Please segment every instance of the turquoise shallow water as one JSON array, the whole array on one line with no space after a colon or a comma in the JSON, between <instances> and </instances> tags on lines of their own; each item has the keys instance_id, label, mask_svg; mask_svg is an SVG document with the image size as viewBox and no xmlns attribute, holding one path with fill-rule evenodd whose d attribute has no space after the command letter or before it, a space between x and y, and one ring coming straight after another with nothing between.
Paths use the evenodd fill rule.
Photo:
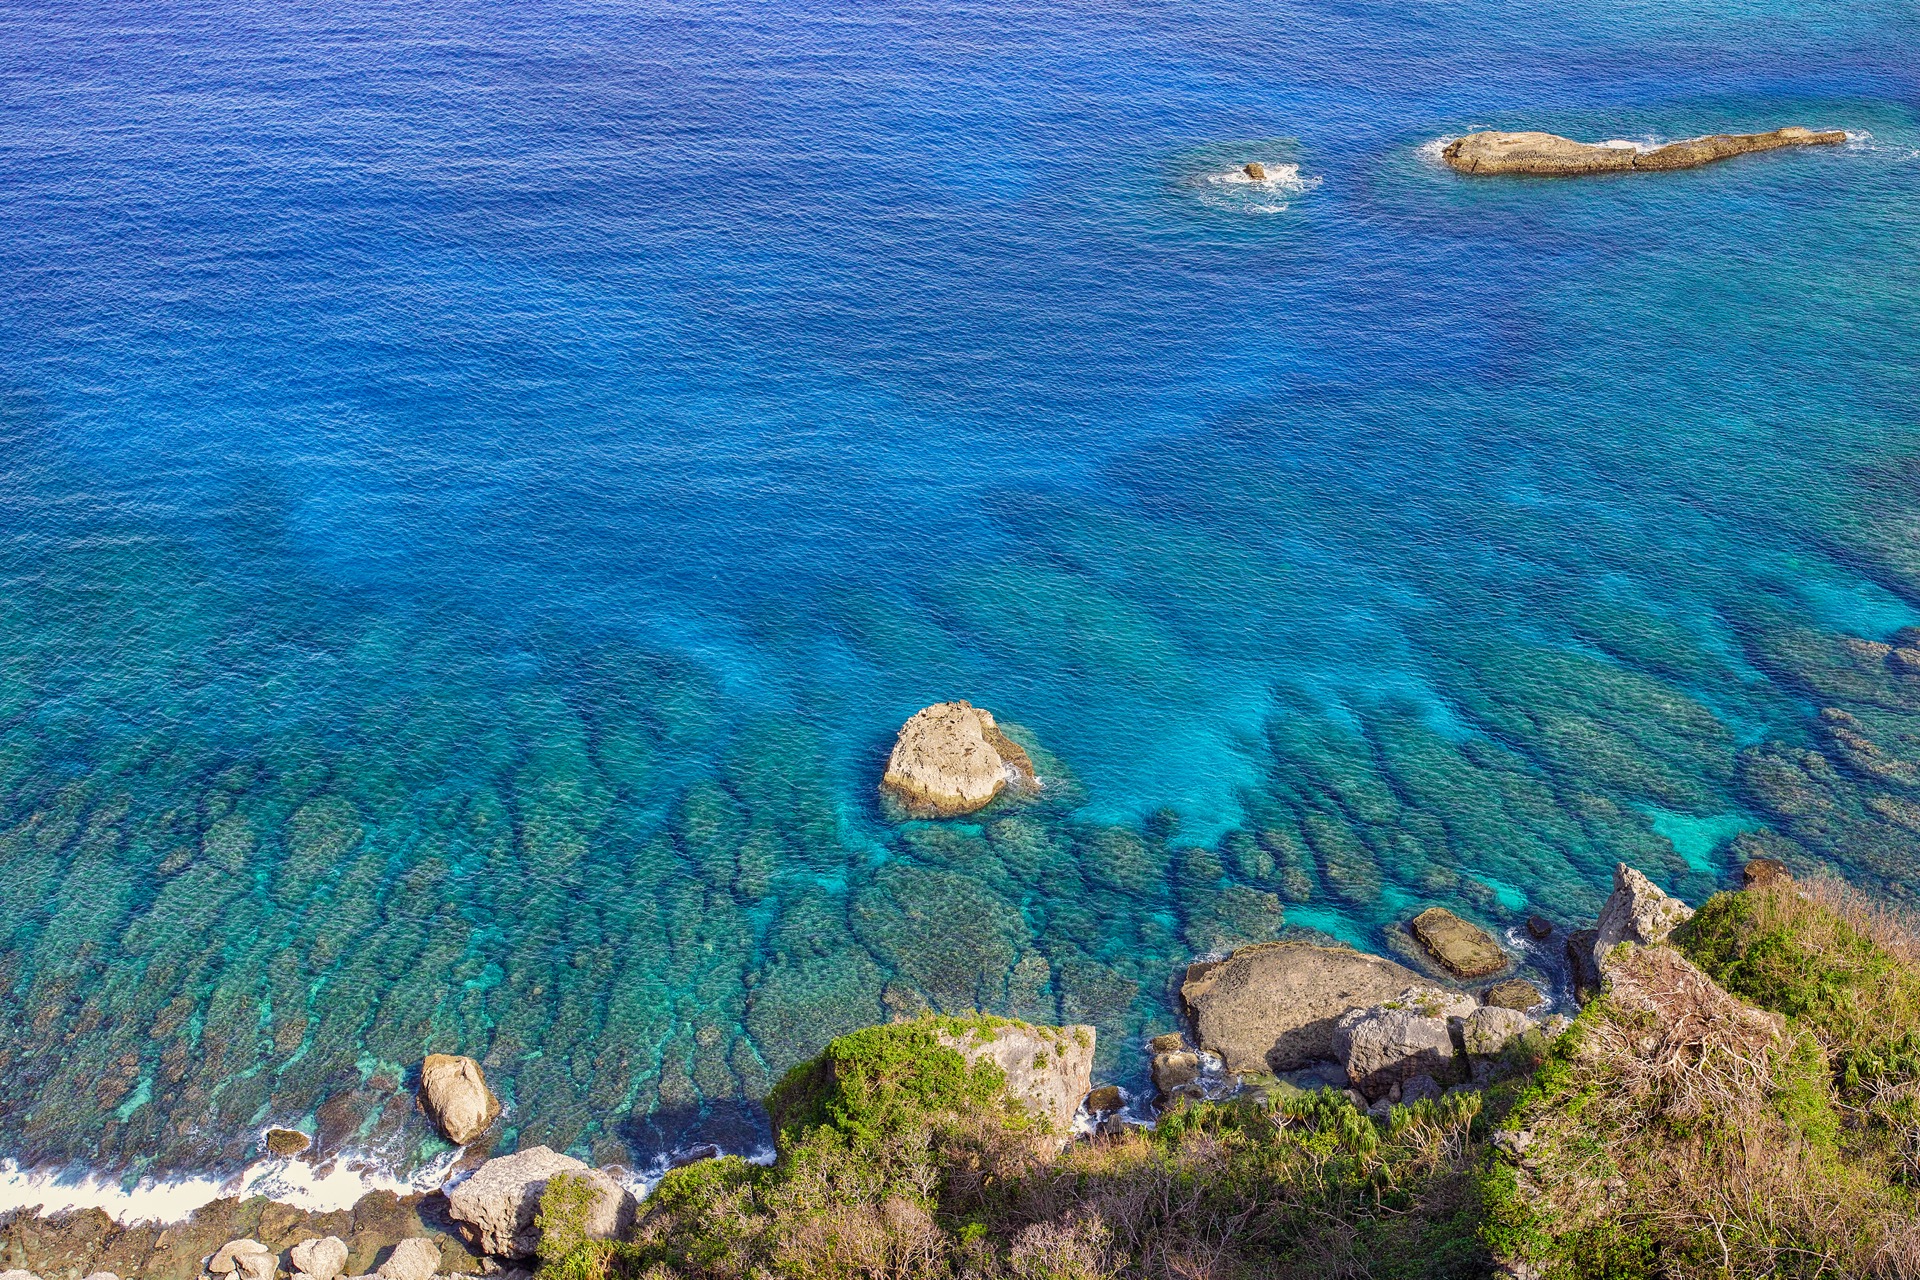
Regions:
<instances>
[{"instance_id":1,"label":"turquoise shallow water","mask_svg":"<svg viewBox=\"0 0 1920 1280\"><path fill-rule=\"evenodd\" d=\"M1497 927L1591 915L1619 858L1696 898L1728 880L1747 839L1907 895L1920 816L1897 762L1920 742L1920 705L1879 643L1920 619L1912 476L1920 321L1920 36L1903 6L1663 5L1600 18L1580 6L969 6L137 6L118 3L0 10L8 111L0 121L0 980L0 1159L154 1172L239 1165L272 1121L409 1166L437 1149L396 1090L426 1050L474 1053L510 1104L504 1139L638 1162L697 1138L753 1143L767 1083L834 1032L928 1004L1097 1023L1103 1072L1137 1079L1136 1036L1170 1025L1172 984L1189 958L1298 926L1388 949L1408 914L1439 902ZM1480 124L1637 139L1796 122L1851 130L1849 144L1656 177L1559 183L1462 180L1433 163L1430 143ZM991 708L1040 750L1050 799L960 825L891 823L872 789L896 725L921 704L961 695ZM1820 708L1845 708L1884 756L1846 746ZM1248 157L1290 176L1262 190L1223 180Z\"/></svg>"}]
</instances>

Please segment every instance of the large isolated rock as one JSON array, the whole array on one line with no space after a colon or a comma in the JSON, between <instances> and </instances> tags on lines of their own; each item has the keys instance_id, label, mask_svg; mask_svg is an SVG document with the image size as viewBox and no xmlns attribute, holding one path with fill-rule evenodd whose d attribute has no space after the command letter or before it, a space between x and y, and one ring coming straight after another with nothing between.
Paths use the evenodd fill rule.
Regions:
<instances>
[{"instance_id":1,"label":"large isolated rock","mask_svg":"<svg viewBox=\"0 0 1920 1280\"><path fill-rule=\"evenodd\" d=\"M1385 1096L1393 1087L1420 1075L1444 1083L1461 1077L1450 1019L1465 1018L1481 1008L1469 997L1428 987L1412 987L1390 1000L1366 1008L1349 1010L1336 1021L1331 1039L1335 1056L1345 1064L1350 1084L1370 1099Z\"/></svg>"},{"instance_id":2,"label":"large isolated rock","mask_svg":"<svg viewBox=\"0 0 1920 1280\"><path fill-rule=\"evenodd\" d=\"M305 1240L293 1246L290 1252L290 1259L297 1276L303 1276L310 1280L335 1280L344 1273L349 1254L348 1245L339 1237L330 1236Z\"/></svg>"},{"instance_id":3,"label":"large isolated rock","mask_svg":"<svg viewBox=\"0 0 1920 1280\"><path fill-rule=\"evenodd\" d=\"M637 1205L633 1195L608 1175L542 1145L486 1161L473 1175L448 1192L449 1213L469 1243L484 1254L507 1258L530 1258L535 1254L540 1234L535 1222L541 1196L551 1178L562 1173L581 1177L594 1185L596 1193L585 1226L590 1237L620 1239L631 1229Z\"/></svg>"},{"instance_id":4,"label":"large isolated rock","mask_svg":"<svg viewBox=\"0 0 1920 1280\"><path fill-rule=\"evenodd\" d=\"M931 705L909 718L900 729L880 786L916 817L950 817L968 814L988 804L1010 785L1036 789L1039 784L1028 754L999 729L990 713L961 700Z\"/></svg>"},{"instance_id":5,"label":"large isolated rock","mask_svg":"<svg viewBox=\"0 0 1920 1280\"><path fill-rule=\"evenodd\" d=\"M1505 969L1509 958L1489 933L1443 908L1433 907L1418 914L1408 926L1411 933L1441 965L1458 977L1467 978L1485 977Z\"/></svg>"},{"instance_id":6,"label":"large isolated rock","mask_svg":"<svg viewBox=\"0 0 1920 1280\"><path fill-rule=\"evenodd\" d=\"M1689 168L1736 155L1790 146L1835 144L1846 141L1845 131L1814 131L1796 125L1765 133L1708 135L1644 149L1630 142L1585 143L1541 131L1481 131L1456 139L1440 152L1447 165L1462 173L1480 175L1572 176L1610 172L1656 171Z\"/></svg>"},{"instance_id":7,"label":"large isolated rock","mask_svg":"<svg viewBox=\"0 0 1920 1280\"><path fill-rule=\"evenodd\" d=\"M1347 1011L1376 1004L1411 988L1428 986L1417 972L1389 960L1350 949L1299 942L1263 943L1235 951L1226 960L1190 965L1181 992L1201 1048L1222 1058L1226 1072L1281 1073L1335 1057L1333 1038L1335 1021Z\"/></svg>"},{"instance_id":8,"label":"large isolated rock","mask_svg":"<svg viewBox=\"0 0 1920 1280\"><path fill-rule=\"evenodd\" d=\"M1096 1031L1091 1025L1043 1026L1010 1021L957 1033L941 1030L935 1039L959 1051L968 1062L992 1061L1005 1075L1007 1096L1047 1124L1050 1133L1063 1141L1071 1134L1074 1118L1083 1099L1090 1093Z\"/></svg>"},{"instance_id":9,"label":"large isolated rock","mask_svg":"<svg viewBox=\"0 0 1920 1280\"><path fill-rule=\"evenodd\" d=\"M1595 968L1603 974L1607 966L1606 957L1613 948L1623 942L1639 946L1663 945L1678 925L1693 917L1693 909L1662 891L1640 872L1621 863L1616 866L1613 892L1602 908L1592 949Z\"/></svg>"},{"instance_id":10,"label":"large isolated rock","mask_svg":"<svg viewBox=\"0 0 1920 1280\"><path fill-rule=\"evenodd\" d=\"M469 1057L434 1054L426 1056L422 1068L418 1099L423 1110L450 1142L463 1146L481 1135L501 1112L500 1103L488 1088L479 1064Z\"/></svg>"},{"instance_id":11,"label":"large isolated rock","mask_svg":"<svg viewBox=\"0 0 1920 1280\"><path fill-rule=\"evenodd\" d=\"M440 1248L434 1241L423 1238L411 1238L397 1243L388 1258L379 1266L374 1274L382 1280L430 1280L439 1269L442 1257Z\"/></svg>"}]
</instances>

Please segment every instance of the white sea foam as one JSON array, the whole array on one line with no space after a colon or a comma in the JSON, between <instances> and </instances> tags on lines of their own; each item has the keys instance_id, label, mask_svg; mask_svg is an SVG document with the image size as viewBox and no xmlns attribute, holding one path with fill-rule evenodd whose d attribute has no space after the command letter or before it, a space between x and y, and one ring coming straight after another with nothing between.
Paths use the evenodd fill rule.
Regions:
<instances>
[{"instance_id":1,"label":"white sea foam","mask_svg":"<svg viewBox=\"0 0 1920 1280\"><path fill-rule=\"evenodd\" d=\"M189 1176L166 1179L141 1179L130 1188L117 1179L90 1173L76 1178L60 1171L22 1171L14 1161L0 1161L0 1211L37 1207L47 1213L96 1207L120 1224L151 1223L169 1224L185 1220L197 1209L220 1198L262 1196L307 1211L320 1212L348 1208L368 1193L383 1190L406 1196L442 1187L459 1152L450 1150L403 1179L376 1158L346 1154L319 1166L298 1159L270 1158L255 1162L233 1177Z\"/></svg>"},{"instance_id":2,"label":"white sea foam","mask_svg":"<svg viewBox=\"0 0 1920 1280\"><path fill-rule=\"evenodd\" d=\"M1267 214L1282 212L1289 208L1288 198L1298 196L1321 186L1322 178L1302 173L1298 164L1279 162L1262 162L1266 177L1260 180L1249 176L1243 168L1200 174L1188 181L1199 192L1203 201L1213 207L1230 208L1249 213Z\"/></svg>"}]
</instances>

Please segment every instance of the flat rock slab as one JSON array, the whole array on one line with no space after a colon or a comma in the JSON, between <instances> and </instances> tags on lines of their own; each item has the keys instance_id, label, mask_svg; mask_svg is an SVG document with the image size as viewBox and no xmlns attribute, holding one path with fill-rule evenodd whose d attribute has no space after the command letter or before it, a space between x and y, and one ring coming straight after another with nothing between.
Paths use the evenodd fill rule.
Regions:
<instances>
[{"instance_id":1,"label":"flat rock slab","mask_svg":"<svg viewBox=\"0 0 1920 1280\"><path fill-rule=\"evenodd\" d=\"M1458 977L1473 978L1489 976L1507 967L1510 960L1494 939L1484 930L1442 908L1435 907L1423 911L1409 923L1409 931L1443 967Z\"/></svg>"},{"instance_id":2,"label":"flat rock slab","mask_svg":"<svg viewBox=\"0 0 1920 1280\"><path fill-rule=\"evenodd\" d=\"M1814 131L1797 125L1763 133L1705 135L1645 149L1628 142L1585 143L1541 131L1481 131L1457 139L1441 150L1443 161L1460 173L1483 176L1575 176L1613 172L1662 171L1690 168L1738 155L1792 146L1837 144L1847 140L1844 130Z\"/></svg>"},{"instance_id":3,"label":"flat rock slab","mask_svg":"<svg viewBox=\"0 0 1920 1280\"><path fill-rule=\"evenodd\" d=\"M1389 960L1345 948L1298 942L1275 942L1239 949L1226 960L1190 966L1181 989L1200 1047L1221 1057L1226 1072L1281 1073L1333 1058L1333 1026L1343 1013L1387 1001L1414 987L1435 987L1415 971Z\"/></svg>"}]
</instances>

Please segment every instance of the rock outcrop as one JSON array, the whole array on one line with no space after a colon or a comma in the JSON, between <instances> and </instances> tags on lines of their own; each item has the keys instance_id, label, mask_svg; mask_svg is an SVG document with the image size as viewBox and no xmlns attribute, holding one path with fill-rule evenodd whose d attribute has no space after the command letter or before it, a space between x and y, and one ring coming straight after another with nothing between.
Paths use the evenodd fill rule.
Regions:
<instances>
[{"instance_id":1,"label":"rock outcrop","mask_svg":"<svg viewBox=\"0 0 1920 1280\"><path fill-rule=\"evenodd\" d=\"M587 1234L599 1238L621 1238L631 1228L637 1207L634 1195L606 1174L542 1145L486 1161L473 1175L447 1193L449 1212L470 1244L484 1254L506 1258L533 1258L540 1237L535 1221L541 1196L553 1176L568 1173L592 1183L596 1193L586 1221Z\"/></svg>"},{"instance_id":2,"label":"rock outcrop","mask_svg":"<svg viewBox=\"0 0 1920 1280\"><path fill-rule=\"evenodd\" d=\"M1693 916L1693 909L1656 887L1644 874L1621 863L1616 866L1613 892L1603 907L1596 928L1592 951L1594 968L1604 976L1609 952L1622 942L1638 946L1653 946L1665 943L1673 929Z\"/></svg>"},{"instance_id":3,"label":"rock outcrop","mask_svg":"<svg viewBox=\"0 0 1920 1280\"><path fill-rule=\"evenodd\" d=\"M1612 172L1659 171L1690 168L1737 155L1792 146L1837 144L1846 141L1844 130L1816 131L1794 126L1763 133L1707 135L1644 149L1630 142L1584 143L1542 131L1482 131L1458 138L1442 149L1442 159L1457 172L1476 175L1572 176Z\"/></svg>"},{"instance_id":4,"label":"rock outcrop","mask_svg":"<svg viewBox=\"0 0 1920 1280\"><path fill-rule=\"evenodd\" d=\"M1253 181L1264 183L1267 179L1267 174L1263 164L1259 162L1248 162L1243 167L1244 175Z\"/></svg>"},{"instance_id":5,"label":"rock outcrop","mask_svg":"<svg viewBox=\"0 0 1920 1280\"><path fill-rule=\"evenodd\" d=\"M295 1245L290 1252L290 1260L295 1272L295 1280L335 1280L344 1273L349 1254L348 1245L339 1237L330 1236L322 1238L312 1238ZM436 1257L440 1254L436 1246Z\"/></svg>"},{"instance_id":6,"label":"rock outcrop","mask_svg":"<svg viewBox=\"0 0 1920 1280\"><path fill-rule=\"evenodd\" d=\"M1509 958L1490 934L1443 908L1433 907L1423 911L1409 923L1409 930L1435 960L1457 977L1478 979L1498 972L1507 966Z\"/></svg>"},{"instance_id":7,"label":"rock outcrop","mask_svg":"<svg viewBox=\"0 0 1920 1280\"><path fill-rule=\"evenodd\" d=\"M983 808L1010 786L1037 790L1039 782L1028 754L1001 731L990 713L961 700L932 705L911 716L899 730L881 785L912 817L937 818L961 816Z\"/></svg>"},{"instance_id":8,"label":"rock outcrop","mask_svg":"<svg viewBox=\"0 0 1920 1280\"><path fill-rule=\"evenodd\" d=\"M1200 1048L1221 1058L1228 1073L1280 1073L1336 1057L1333 1040L1335 1021L1348 1011L1380 1003L1414 987L1439 991L1414 971L1389 960L1345 948L1298 942L1275 942L1241 948L1225 960L1189 966L1181 990Z\"/></svg>"},{"instance_id":9,"label":"rock outcrop","mask_svg":"<svg viewBox=\"0 0 1920 1280\"><path fill-rule=\"evenodd\" d=\"M1389 1000L1367 1007L1350 1010L1335 1021L1331 1042L1333 1055L1345 1065L1350 1084L1369 1099L1380 1098L1413 1078L1423 1076L1440 1083L1451 1083L1462 1076L1451 1020L1466 1018L1482 1008L1469 997L1428 987L1411 987Z\"/></svg>"},{"instance_id":10,"label":"rock outcrop","mask_svg":"<svg viewBox=\"0 0 1920 1280\"><path fill-rule=\"evenodd\" d=\"M500 1103L487 1086L480 1065L469 1057L434 1054L424 1060L418 1097L422 1109L451 1143L463 1146L480 1136L500 1114Z\"/></svg>"},{"instance_id":11,"label":"rock outcrop","mask_svg":"<svg viewBox=\"0 0 1920 1280\"><path fill-rule=\"evenodd\" d=\"M1091 1025L1056 1027L1006 1021L990 1028L958 1033L936 1032L936 1040L959 1051L969 1063L991 1061L1005 1074L1007 1097L1047 1124L1049 1133L1063 1142L1071 1134L1076 1113L1092 1088L1091 1077L1096 1031Z\"/></svg>"}]
</instances>

